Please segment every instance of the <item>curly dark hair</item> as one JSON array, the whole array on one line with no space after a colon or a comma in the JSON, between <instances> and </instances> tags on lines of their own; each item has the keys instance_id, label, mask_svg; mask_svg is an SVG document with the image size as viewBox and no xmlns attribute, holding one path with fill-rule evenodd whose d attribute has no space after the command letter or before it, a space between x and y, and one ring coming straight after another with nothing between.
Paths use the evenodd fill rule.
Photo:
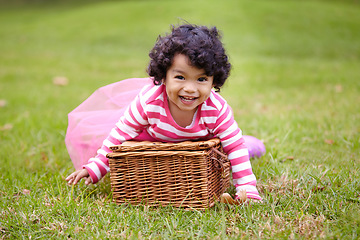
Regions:
<instances>
[{"instance_id":1,"label":"curly dark hair","mask_svg":"<svg viewBox=\"0 0 360 240\"><path fill-rule=\"evenodd\" d=\"M231 65L228 60L225 50L221 41L221 37L216 27L209 28L205 26L199 26L190 24L186 24L176 27L172 26L172 32L165 36L159 36L154 47L149 53L150 61L147 71L150 77L154 77L154 84L160 85L166 77L167 70L171 67L173 59L176 54L183 54L189 57L191 64L196 67L205 70L206 75L214 77L213 84L216 91L220 91L220 86L221 88L228 77L230 73Z\"/></svg>"}]
</instances>

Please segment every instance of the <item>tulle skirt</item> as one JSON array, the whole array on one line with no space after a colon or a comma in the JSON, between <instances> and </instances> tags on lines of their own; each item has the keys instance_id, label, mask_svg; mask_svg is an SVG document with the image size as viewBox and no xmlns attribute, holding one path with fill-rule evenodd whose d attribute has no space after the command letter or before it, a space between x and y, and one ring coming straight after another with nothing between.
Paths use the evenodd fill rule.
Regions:
<instances>
[{"instance_id":1,"label":"tulle skirt","mask_svg":"<svg viewBox=\"0 0 360 240\"><path fill-rule=\"evenodd\" d=\"M150 78L131 78L102 87L98 89L75 109L68 114L68 126L65 139L65 143L70 157L76 170L81 169L83 165L87 164L88 160L96 155L97 150L101 147L103 142L129 105L144 86L153 82ZM265 147L261 141L251 136L244 136L247 145L249 149L250 157L260 157L265 151ZM152 140L144 136L143 140ZM137 140L142 140L141 137Z\"/></svg>"},{"instance_id":2,"label":"tulle skirt","mask_svg":"<svg viewBox=\"0 0 360 240\"><path fill-rule=\"evenodd\" d=\"M83 165L87 164L88 160L96 155L97 150L101 147L103 142L117 122L123 114L125 110L144 86L152 82L151 78L132 78L113 83L105 86L98 89L76 108L68 114L68 126L65 139L66 146L71 159L76 170L81 169Z\"/></svg>"}]
</instances>

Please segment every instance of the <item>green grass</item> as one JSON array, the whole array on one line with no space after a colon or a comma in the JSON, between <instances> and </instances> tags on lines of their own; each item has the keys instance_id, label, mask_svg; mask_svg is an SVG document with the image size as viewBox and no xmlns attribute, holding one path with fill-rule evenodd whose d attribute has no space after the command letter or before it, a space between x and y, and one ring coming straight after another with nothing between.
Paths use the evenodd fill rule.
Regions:
<instances>
[{"instance_id":1,"label":"green grass","mask_svg":"<svg viewBox=\"0 0 360 240\"><path fill-rule=\"evenodd\" d=\"M187 1L79 1L75 4L68 1L55 1L50 4L44 1L1 3L0 12L0 229L0 239L38 238L111 239L127 238L132 239L258 239L307 239L311 238L342 239L358 239L360 235L360 69L360 6L358 1L247 1L208 1L195 0ZM68 113L100 86L131 77L145 77L149 53L158 35L169 31L169 24L182 23L182 19L196 24L215 25L223 32L223 39L233 65L232 74L221 93L232 106L237 121L245 134L254 135L264 140L268 151L264 157L251 161L264 202L256 205L236 207L217 204L214 208L204 211L187 211L170 207L160 208L148 208L144 206L118 206L113 203L108 177L95 186L86 187L82 184L74 187L68 187L63 179L74 170L64 144ZM55 86L52 81L55 76L64 76L70 80L67 86Z\"/></svg>"}]
</instances>

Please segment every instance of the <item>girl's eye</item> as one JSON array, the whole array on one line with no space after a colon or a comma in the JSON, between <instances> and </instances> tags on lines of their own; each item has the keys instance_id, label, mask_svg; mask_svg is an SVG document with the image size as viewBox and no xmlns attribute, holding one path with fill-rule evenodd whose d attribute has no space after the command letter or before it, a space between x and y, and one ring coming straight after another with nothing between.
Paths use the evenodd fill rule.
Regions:
<instances>
[{"instance_id":1,"label":"girl's eye","mask_svg":"<svg viewBox=\"0 0 360 240\"><path fill-rule=\"evenodd\" d=\"M177 79L184 80L185 78L183 76L179 75L174 77Z\"/></svg>"},{"instance_id":2,"label":"girl's eye","mask_svg":"<svg viewBox=\"0 0 360 240\"><path fill-rule=\"evenodd\" d=\"M199 82L203 82L207 81L207 78L206 77L202 77L198 79Z\"/></svg>"}]
</instances>

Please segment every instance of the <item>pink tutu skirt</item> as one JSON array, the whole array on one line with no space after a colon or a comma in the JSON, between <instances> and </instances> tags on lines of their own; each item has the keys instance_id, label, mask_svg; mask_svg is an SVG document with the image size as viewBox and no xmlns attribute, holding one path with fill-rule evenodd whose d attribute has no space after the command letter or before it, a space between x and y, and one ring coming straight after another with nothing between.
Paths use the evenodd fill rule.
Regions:
<instances>
[{"instance_id":1,"label":"pink tutu skirt","mask_svg":"<svg viewBox=\"0 0 360 240\"><path fill-rule=\"evenodd\" d=\"M152 82L151 78L134 78L124 80L102 87L98 89L75 109L68 114L68 126L65 139L66 146L71 159L76 170L81 169L83 165L87 164L88 160L96 155L97 150L101 147L103 142L117 122L123 114L125 110L144 86Z\"/></svg>"},{"instance_id":2,"label":"pink tutu skirt","mask_svg":"<svg viewBox=\"0 0 360 240\"><path fill-rule=\"evenodd\" d=\"M83 165L87 164L88 160L96 155L97 150L101 147L103 142L122 115L126 109L145 85L152 83L152 79L148 78L133 78L124 80L99 88L81 104L68 114L68 126L65 139L66 146L71 159L76 170L81 169ZM265 152L265 148L262 142L254 137L250 136L244 136L247 145L249 149L250 157L260 157Z\"/></svg>"}]
</instances>

